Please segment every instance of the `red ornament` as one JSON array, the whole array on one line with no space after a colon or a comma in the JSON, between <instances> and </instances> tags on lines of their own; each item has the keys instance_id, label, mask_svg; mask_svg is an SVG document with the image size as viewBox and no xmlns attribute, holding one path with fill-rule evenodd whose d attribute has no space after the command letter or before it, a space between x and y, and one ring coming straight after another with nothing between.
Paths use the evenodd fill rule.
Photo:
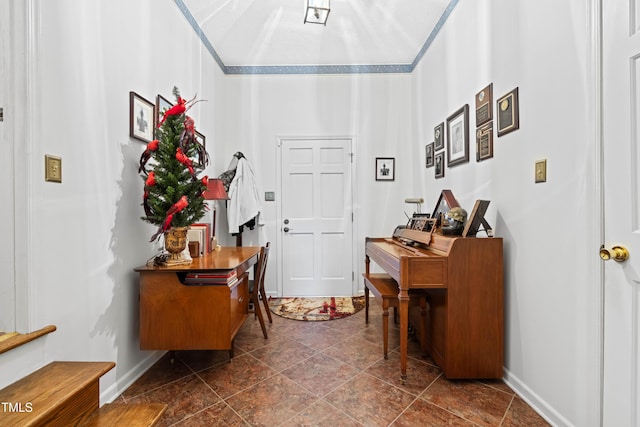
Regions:
<instances>
[{"instance_id":1,"label":"red ornament","mask_svg":"<svg viewBox=\"0 0 640 427\"><path fill-rule=\"evenodd\" d=\"M195 170L194 170L192 161L185 155L180 147L179 146L176 150L176 159L182 164L187 167L190 173L194 178L195 176Z\"/></svg>"},{"instance_id":2,"label":"red ornament","mask_svg":"<svg viewBox=\"0 0 640 427\"><path fill-rule=\"evenodd\" d=\"M164 114L162 119L158 123L157 127L160 128L161 126L168 117L172 115L178 115L184 113L186 110L186 100L178 96L177 104L166 110Z\"/></svg>"}]
</instances>

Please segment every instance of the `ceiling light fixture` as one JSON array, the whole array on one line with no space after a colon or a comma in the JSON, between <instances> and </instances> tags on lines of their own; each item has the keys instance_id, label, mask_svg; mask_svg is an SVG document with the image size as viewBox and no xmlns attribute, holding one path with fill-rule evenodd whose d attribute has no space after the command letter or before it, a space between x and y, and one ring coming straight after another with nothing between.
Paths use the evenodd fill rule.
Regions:
<instances>
[{"instance_id":1,"label":"ceiling light fixture","mask_svg":"<svg viewBox=\"0 0 640 427\"><path fill-rule=\"evenodd\" d=\"M330 0L307 0L306 10L304 23L313 23L326 25L326 23L330 10Z\"/></svg>"}]
</instances>

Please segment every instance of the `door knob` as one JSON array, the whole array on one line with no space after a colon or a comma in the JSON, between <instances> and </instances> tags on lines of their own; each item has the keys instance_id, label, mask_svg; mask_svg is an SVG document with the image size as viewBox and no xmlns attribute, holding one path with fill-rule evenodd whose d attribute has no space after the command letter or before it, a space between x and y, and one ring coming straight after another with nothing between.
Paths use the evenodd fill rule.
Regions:
<instances>
[{"instance_id":1,"label":"door knob","mask_svg":"<svg viewBox=\"0 0 640 427\"><path fill-rule=\"evenodd\" d=\"M623 262L627 260L629 256L629 251L623 246L618 245L614 246L610 249L605 248L603 244L599 252L600 258L605 261L612 259L618 262Z\"/></svg>"},{"instance_id":2,"label":"door knob","mask_svg":"<svg viewBox=\"0 0 640 427\"><path fill-rule=\"evenodd\" d=\"M289 227L284 227L283 231L286 233L287 232L290 230Z\"/></svg>"}]
</instances>

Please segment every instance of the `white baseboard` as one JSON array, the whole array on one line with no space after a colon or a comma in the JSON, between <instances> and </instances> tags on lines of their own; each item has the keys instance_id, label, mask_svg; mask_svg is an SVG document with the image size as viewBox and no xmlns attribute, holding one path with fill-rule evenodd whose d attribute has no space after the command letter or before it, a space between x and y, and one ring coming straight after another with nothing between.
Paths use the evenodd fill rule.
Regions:
<instances>
[{"instance_id":1,"label":"white baseboard","mask_svg":"<svg viewBox=\"0 0 640 427\"><path fill-rule=\"evenodd\" d=\"M504 368L504 382L512 389L531 407L544 419L553 426L558 427L574 427L571 423L539 396L535 393L518 378L509 371L508 369Z\"/></svg>"},{"instance_id":2,"label":"white baseboard","mask_svg":"<svg viewBox=\"0 0 640 427\"><path fill-rule=\"evenodd\" d=\"M111 403L118 397L158 361L167 351L156 351L151 353L137 365L132 369L116 380L116 382L101 393L100 398L101 405L105 403Z\"/></svg>"}]
</instances>

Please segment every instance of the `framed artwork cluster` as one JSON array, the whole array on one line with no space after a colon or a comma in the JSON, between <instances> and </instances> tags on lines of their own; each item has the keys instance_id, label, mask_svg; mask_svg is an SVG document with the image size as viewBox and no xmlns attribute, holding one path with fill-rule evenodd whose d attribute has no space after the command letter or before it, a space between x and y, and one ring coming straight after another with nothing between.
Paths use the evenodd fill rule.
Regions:
<instances>
[{"instance_id":1,"label":"framed artwork cluster","mask_svg":"<svg viewBox=\"0 0 640 427\"><path fill-rule=\"evenodd\" d=\"M154 138L154 130L162 118L165 111L174 105L159 93L156 97L155 104L145 98L134 91L130 91L130 137L137 139L146 143L151 142ZM195 133L198 140L206 149L206 137L196 129Z\"/></svg>"},{"instance_id":2,"label":"framed artwork cluster","mask_svg":"<svg viewBox=\"0 0 640 427\"><path fill-rule=\"evenodd\" d=\"M469 162L471 148L469 126L469 105L465 104L450 115L442 122L434 127L433 142L428 143L425 148L425 168L434 167L434 178L443 178L445 174L445 160L448 168ZM475 118L476 126L475 133L476 161L480 162L492 158L494 154L493 146L494 136L493 84L492 82L475 95ZM519 129L519 110L518 87L497 99L496 105L497 136L500 137Z\"/></svg>"}]
</instances>

